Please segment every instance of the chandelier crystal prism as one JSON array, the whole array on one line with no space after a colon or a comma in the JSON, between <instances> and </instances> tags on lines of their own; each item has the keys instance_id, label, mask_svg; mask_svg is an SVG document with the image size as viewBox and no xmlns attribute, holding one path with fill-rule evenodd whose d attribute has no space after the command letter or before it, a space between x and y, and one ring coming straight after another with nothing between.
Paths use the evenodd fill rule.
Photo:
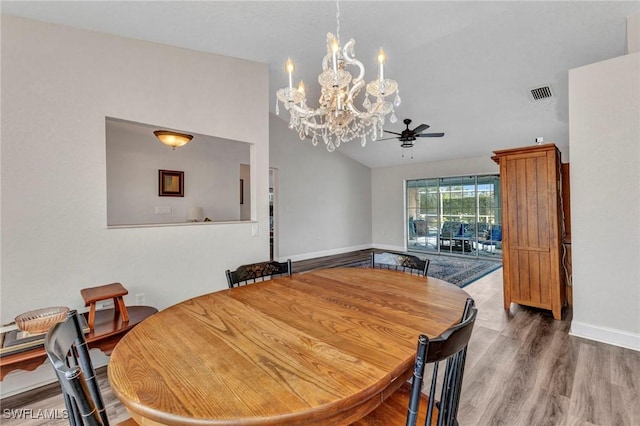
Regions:
<instances>
[{"instance_id":1,"label":"chandelier crystal prism","mask_svg":"<svg viewBox=\"0 0 640 426\"><path fill-rule=\"evenodd\" d=\"M340 43L340 8L336 1L336 11L337 31L335 36L331 33L327 33L327 52L322 61L322 72L317 79L322 88L318 108L314 109L307 106L304 84L301 80L297 88L293 86L293 74L295 67L290 57L284 67L288 75L288 87L280 89L276 92L276 114L279 115L279 101L290 114L289 128L294 129L301 139L310 138L314 146L318 144L319 140L323 141L328 151L332 152L344 142L359 138L364 148L369 135L373 141L383 134L383 128L387 114L391 114L389 121L394 124L397 120L394 109L401 104L397 81L385 78L384 73L385 54L381 47L377 57L378 65L378 78L366 84L364 80L365 69L362 63L356 59L354 50L355 42L352 38L341 48ZM356 107L356 100L364 87L365 91L361 107ZM393 102L386 99L395 94ZM355 74L350 73L349 69L356 70Z\"/></svg>"}]
</instances>

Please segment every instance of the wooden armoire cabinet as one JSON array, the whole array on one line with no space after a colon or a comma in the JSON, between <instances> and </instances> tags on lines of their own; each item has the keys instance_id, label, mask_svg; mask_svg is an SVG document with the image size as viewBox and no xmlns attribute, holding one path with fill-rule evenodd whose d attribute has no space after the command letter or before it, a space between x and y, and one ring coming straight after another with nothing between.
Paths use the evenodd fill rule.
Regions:
<instances>
[{"instance_id":1,"label":"wooden armoire cabinet","mask_svg":"<svg viewBox=\"0 0 640 426\"><path fill-rule=\"evenodd\" d=\"M492 159L500 165L500 178L503 232L502 236L504 287L504 308L509 309L511 302L551 310L555 319L561 319L561 311L566 299L562 265L563 219L560 179L561 173L560 153L555 144L545 144L512 149L495 151Z\"/></svg>"}]
</instances>

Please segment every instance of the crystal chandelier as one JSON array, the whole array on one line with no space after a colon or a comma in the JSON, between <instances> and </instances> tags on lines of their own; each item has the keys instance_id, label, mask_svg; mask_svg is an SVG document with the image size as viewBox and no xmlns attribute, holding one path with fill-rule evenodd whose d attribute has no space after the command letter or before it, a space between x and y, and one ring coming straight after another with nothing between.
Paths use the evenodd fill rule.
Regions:
<instances>
[{"instance_id":1,"label":"crystal chandelier","mask_svg":"<svg viewBox=\"0 0 640 426\"><path fill-rule=\"evenodd\" d=\"M365 70L363 64L355 58L354 46L355 42L352 38L341 49L340 44L340 10L336 0L336 16L337 26L336 37L331 33L327 33L327 53L322 62L323 72L317 77L322 89L318 109L307 107L304 82L300 81L298 87L294 89L292 76L295 68L291 58L287 60L285 67L289 82L288 87L277 90L276 114L279 115L279 100L290 113L289 128L294 129L302 140L306 137L311 138L314 147L321 138L329 152L333 152L342 143L360 137L362 147L366 145L367 136L371 135L371 140L375 140L382 135L386 116L391 112L390 122L394 124L397 120L394 111L394 106L399 106L401 101L398 92L398 85L396 81L384 78L384 64L387 57L381 48L378 54L378 79L365 84L364 77ZM359 109L354 102L366 84L366 89L365 96ZM393 103L384 99L395 94ZM347 66L357 71L354 77L349 71Z\"/></svg>"}]
</instances>

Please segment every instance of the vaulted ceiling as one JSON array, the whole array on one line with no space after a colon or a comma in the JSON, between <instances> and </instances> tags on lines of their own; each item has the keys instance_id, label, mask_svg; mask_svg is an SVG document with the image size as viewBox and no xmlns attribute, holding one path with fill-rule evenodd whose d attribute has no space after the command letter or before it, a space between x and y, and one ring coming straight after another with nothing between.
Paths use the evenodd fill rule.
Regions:
<instances>
[{"instance_id":1,"label":"vaulted ceiling","mask_svg":"<svg viewBox=\"0 0 640 426\"><path fill-rule=\"evenodd\" d=\"M388 55L385 74L399 83L402 104L396 109L397 124L386 123L385 129L400 132L404 129L402 118L413 119L412 128L422 123L431 125L429 131L446 133L443 138L419 138L413 148L403 150L397 140L369 141L364 149L356 139L340 147L342 153L370 167L382 167L407 163L484 156L490 156L493 150L533 144L536 137L562 145L568 145L568 70L626 54L626 17L640 13L640 2L592 1L544 2L469 1L343 1L339 3L341 42L354 38L356 56L366 66L366 81L376 77L376 53L381 45ZM275 114L275 91L288 84L283 62L290 56L296 63L296 80L303 79L307 86L308 105L315 107L319 93L317 78L326 49L326 32L336 32L336 3L324 1L209 1L139 2L125 1L75 2L1 1L2 13L266 63L270 66L270 111ZM530 89L549 85L554 97L538 102L531 100ZM288 113L282 107L279 117L288 121Z\"/></svg>"}]
</instances>

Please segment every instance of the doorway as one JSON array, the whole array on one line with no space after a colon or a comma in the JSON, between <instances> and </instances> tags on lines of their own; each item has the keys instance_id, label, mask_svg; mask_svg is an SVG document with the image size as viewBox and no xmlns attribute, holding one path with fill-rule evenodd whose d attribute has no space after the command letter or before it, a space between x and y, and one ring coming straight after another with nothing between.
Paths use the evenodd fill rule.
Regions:
<instances>
[{"instance_id":1,"label":"doorway","mask_svg":"<svg viewBox=\"0 0 640 426\"><path fill-rule=\"evenodd\" d=\"M275 168L269 168L269 217L270 239L270 261L278 258L278 216L277 217L278 210L277 206L278 194L278 170Z\"/></svg>"}]
</instances>

